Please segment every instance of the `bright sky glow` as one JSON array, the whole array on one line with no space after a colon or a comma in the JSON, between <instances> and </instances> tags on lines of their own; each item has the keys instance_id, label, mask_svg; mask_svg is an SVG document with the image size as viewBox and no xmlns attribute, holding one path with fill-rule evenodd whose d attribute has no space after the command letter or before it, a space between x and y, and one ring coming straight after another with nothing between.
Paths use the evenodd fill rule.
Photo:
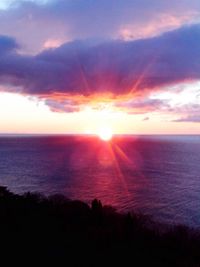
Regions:
<instances>
[{"instance_id":1,"label":"bright sky glow","mask_svg":"<svg viewBox=\"0 0 200 267\"><path fill-rule=\"evenodd\" d=\"M98 134L101 128L111 127L113 134L167 134L171 133L176 134L195 132L196 133L200 133L200 125L197 123L177 123L171 122L171 115L163 114L163 117L158 113L148 113L149 120L144 120L147 115L130 115L124 112L113 112L110 110L93 110L92 108L88 107L83 111L75 113L58 113L50 111L48 107L44 103L29 99L18 94L4 93L0 93L0 133L60 133L64 134L69 133L76 133L80 134L84 133L89 134Z\"/></svg>"}]
</instances>

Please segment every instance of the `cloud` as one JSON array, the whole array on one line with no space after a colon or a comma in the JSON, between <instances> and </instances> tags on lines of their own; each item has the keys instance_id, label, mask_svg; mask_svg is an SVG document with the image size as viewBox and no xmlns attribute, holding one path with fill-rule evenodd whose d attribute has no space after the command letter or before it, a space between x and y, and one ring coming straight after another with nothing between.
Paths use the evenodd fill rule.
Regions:
<instances>
[{"instance_id":1,"label":"cloud","mask_svg":"<svg viewBox=\"0 0 200 267\"><path fill-rule=\"evenodd\" d=\"M167 102L167 101L156 99L143 98L137 99L138 98L130 100L123 102L117 102L115 105L116 107L121 109L125 111L130 114L142 114L150 112L161 111L159 112L168 110L169 106Z\"/></svg>"},{"instance_id":2,"label":"cloud","mask_svg":"<svg viewBox=\"0 0 200 267\"><path fill-rule=\"evenodd\" d=\"M87 96L100 93L109 93L115 95L130 94L130 96L137 94L143 95L148 94L154 90L160 90L163 86L180 83L181 82L200 79L200 51L199 47L200 39L200 25L192 25L194 26L183 27L174 31L169 32L157 37L132 41L122 41L116 40L99 44L88 41L76 41L64 44L58 48L46 50L34 56L16 53L16 42L12 39L7 39L7 45L4 37L0 39L0 46L8 52L0 55L0 80L1 84L8 84L20 87L21 93L41 96L50 95L56 93L68 95L82 95Z\"/></svg>"},{"instance_id":3,"label":"cloud","mask_svg":"<svg viewBox=\"0 0 200 267\"><path fill-rule=\"evenodd\" d=\"M172 121L175 122L190 122L199 123L200 121L200 104L194 104L190 103L192 104L183 105L178 107L176 107L171 111L174 113L179 115L179 118Z\"/></svg>"},{"instance_id":4,"label":"cloud","mask_svg":"<svg viewBox=\"0 0 200 267\"><path fill-rule=\"evenodd\" d=\"M45 102L45 104L49 106L51 111L55 112L64 113L71 113L80 111L80 110L79 106L75 103L72 102L74 101L66 100L59 100L47 99Z\"/></svg>"},{"instance_id":5,"label":"cloud","mask_svg":"<svg viewBox=\"0 0 200 267\"><path fill-rule=\"evenodd\" d=\"M189 116L183 117L172 121L176 122L187 122L200 123L200 116L198 115L191 115Z\"/></svg>"},{"instance_id":6,"label":"cloud","mask_svg":"<svg viewBox=\"0 0 200 267\"><path fill-rule=\"evenodd\" d=\"M59 112L78 112L84 104L91 103L101 95L104 100L109 99L113 104L114 108L120 109L132 114L142 114L157 111L176 114L181 117L175 121L198 121L198 114L194 105L177 107L169 106L167 100L152 99L151 94L155 91L164 91L167 87L175 91L175 86L182 83L200 80L200 27L199 23L200 11L200 0L190 0L174 1L173 5L167 0L76 0L32 0L28 1L14 0L8 0L11 4L9 8L0 11L0 91L18 92L25 95L35 96L45 101L52 111Z\"/></svg>"},{"instance_id":7,"label":"cloud","mask_svg":"<svg viewBox=\"0 0 200 267\"><path fill-rule=\"evenodd\" d=\"M0 35L0 55L3 54L15 51L19 48L19 46L14 38L12 38L8 36L6 36Z\"/></svg>"},{"instance_id":8,"label":"cloud","mask_svg":"<svg viewBox=\"0 0 200 267\"><path fill-rule=\"evenodd\" d=\"M199 19L200 9L200 4L199 0L189 0L173 1L173 5L167 0L116 0L84 0L75 0L27 1L23 1L17 0L6 10L0 11L0 26L1 24L0 34L13 36L18 39L23 46L23 50L36 53L43 49L48 40L57 40L58 43L80 39L101 39L108 40L121 38L126 40L144 38L157 35L164 32L180 27L184 24L190 24L195 22Z\"/></svg>"},{"instance_id":9,"label":"cloud","mask_svg":"<svg viewBox=\"0 0 200 267\"><path fill-rule=\"evenodd\" d=\"M148 121L149 119L149 117L146 117L142 120L144 121Z\"/></svg>"}]
</instances>

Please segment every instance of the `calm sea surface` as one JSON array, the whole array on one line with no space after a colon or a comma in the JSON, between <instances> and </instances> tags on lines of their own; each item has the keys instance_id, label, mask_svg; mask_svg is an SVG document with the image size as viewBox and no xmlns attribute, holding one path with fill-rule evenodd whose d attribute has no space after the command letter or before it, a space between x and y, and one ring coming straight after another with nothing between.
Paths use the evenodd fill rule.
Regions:
<instances>
[{"instance_id":1,"label":"calm sea surface","mask_svg":"<svg viewBox=\"0 0 200 267\"><path fill-rule=\"evenodd\" d=\"M182 223L196 227L200 227L200 136L117 136L110 142L103 142L96 137L80 136L0 136L0 184L7 186L13 192L22 193L28 191L35 191L47 194L61 193L69 198L90 201L95 198L101 199L103 203L115 206L121 211L135 210L150 215L157 220L168 223Z\"/></svg>"}]
</instances>

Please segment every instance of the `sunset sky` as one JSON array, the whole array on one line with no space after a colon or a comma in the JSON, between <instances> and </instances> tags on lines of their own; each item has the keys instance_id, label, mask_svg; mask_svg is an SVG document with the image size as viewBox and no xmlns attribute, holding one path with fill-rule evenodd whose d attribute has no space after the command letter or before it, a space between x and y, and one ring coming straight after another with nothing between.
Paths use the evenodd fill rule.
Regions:
<instances>
[{"instance_id":1,"label":"sunset sky","mask_svg":"<svg viewBox=\"0 0 200 267\"><path fill-rule=\"evenodd\" d=\"M110 127L114 133L139 134L200 134L200 0L194 0L84 0L0 0L0 133L96 133L101 127Z\"/></svg>"}]
</instances>

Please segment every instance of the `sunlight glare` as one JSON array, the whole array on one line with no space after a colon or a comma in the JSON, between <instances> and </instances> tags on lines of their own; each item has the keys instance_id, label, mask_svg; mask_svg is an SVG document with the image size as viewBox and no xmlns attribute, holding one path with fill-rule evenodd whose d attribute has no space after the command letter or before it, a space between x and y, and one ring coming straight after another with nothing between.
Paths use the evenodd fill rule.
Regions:
<instances>
[{"instance_id":1,"label":"sunlight glare","mask_svg":"<svg viewBox=\"0 0 200 267\"><path fill-rule=\"evenodd\" d=\"M104 127L100 128L97 134L101 140L106 141L108 141L112 139L113 134L111 128L107 127Z\"/></svg>"}]
</instances>

